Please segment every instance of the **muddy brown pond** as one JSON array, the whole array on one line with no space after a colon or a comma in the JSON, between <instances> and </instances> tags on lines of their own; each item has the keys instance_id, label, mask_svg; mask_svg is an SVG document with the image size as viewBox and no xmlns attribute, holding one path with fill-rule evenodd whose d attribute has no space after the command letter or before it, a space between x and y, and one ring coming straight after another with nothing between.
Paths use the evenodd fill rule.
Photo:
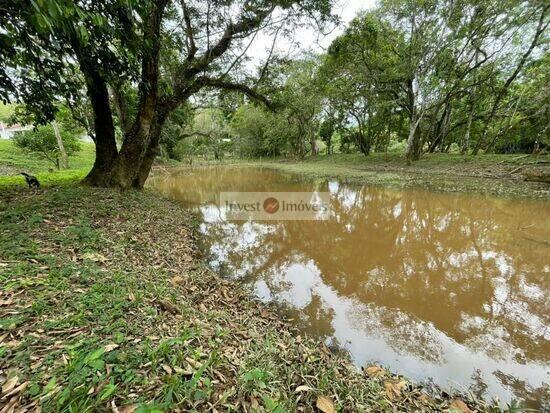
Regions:
<instances>
[{"instance_id":1,"label":"muddy brown pond","mask_svg":"<svg viewBox=\"0 0 550 413\"><path fill-rule=\"evenodd\" d=\"M439 193L416 189L398 190L377 186L348 186L333 180L313 182L268 169L239 167L210 167L184 170L168 175L158 175L150 184L162 193L201 214L205 248L212 267L221 273L249 284L261 301L278 303L303 330L322 339L329 345L347 350L358 367L378 363L418 381L435 383L443 387L472 392L487 399L498 397L500 401L523 400L527 406L542 409L550 407L550 202L544 200L505 199L476 194ZM317 191L330 193L331 213L329 220L315 221L227 222L224 208L219 207L219 194L226 191L296 192Z\"/></svg>"}]
</instances>

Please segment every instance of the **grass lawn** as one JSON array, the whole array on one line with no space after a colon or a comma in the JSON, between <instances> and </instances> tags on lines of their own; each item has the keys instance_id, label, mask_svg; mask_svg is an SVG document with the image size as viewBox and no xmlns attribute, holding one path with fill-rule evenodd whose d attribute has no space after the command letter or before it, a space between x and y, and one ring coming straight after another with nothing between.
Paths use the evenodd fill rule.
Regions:
<instances>
[{"instance_id":1,"label":"grass lawn","mask_svg":"<svg viewBox=\"0 0 550 413\"><path fill-rule=\"evenodd\" d=\"M278 159L269 159L239 160L227 159L221 163L228 164L261 166L304 175L312 179L337 178L344 182L362 184L377 184L398 187L410 187L417 186L434 190L449 191L466 191L485 192L497 195L537 197L550 197L550 184L525 181L522 172L536 170L550 174L550 155L492 155L464 156L457 154L426 154L418 161L407 167L402 154L388 153L374 153L366 157L360 154L321 155L300 160Z\"/></svg>"},{"instance_id":2,"label":"grass lawn","mask_svg":"<svg viewBox=\"0 0 550 413\"><path fill-rule=\"evenodd\" d=\"M93 165L95 153L95 147L93 143L85 142L81 142L81 150L73 156L69 157L69 163L70 169L57 171L52 163L36 154L31 154L16 147L11 140L6 140L2 139L0 142L0 188L19 186L25 186L25 180L19 173L24 172L37 176L42 185L49 186L65 182L71 182L79 180L85 177Z\"/></svg>"}]
</instances>

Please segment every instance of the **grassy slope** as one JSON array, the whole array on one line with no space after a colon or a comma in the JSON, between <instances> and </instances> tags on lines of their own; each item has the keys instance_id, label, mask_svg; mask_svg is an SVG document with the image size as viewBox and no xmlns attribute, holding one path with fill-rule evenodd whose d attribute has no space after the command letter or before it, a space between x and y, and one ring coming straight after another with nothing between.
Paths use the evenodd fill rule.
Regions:
<instances>
[{"instance_id":1,"label":"grassy slope","mask_svg":"<svg viewBox=\"0 0 550 413\"><path fill-rule=\"evenodd\" d=\"M351 183L369 183L404 187L419 186L435 190L452 191L474 191L487 192L499 195L550 197L550 186L546 184L525 182L520 172L534 167L549 169L549 164L530 164L542 161L550 163L550 155L539 156L495 155L466 156L446 154L427 154L411 166L407 166L402 156L397 154L372 154L367 158L360 154L338 155L310 157L299 161L269 159L248 161L236 161L228 160L223 163L236 164L258 165L301 174L314 178L330 178L335 177Z\"/></svg>"},{"instance_id":2,"label":"grassy slope","mask_svg":"<svg viewBox=\"0 0 550 413\"><path fill-rule=\"evenodd\" d=\"M32 191L20 189L4 190L0 196L0 383L4 387L0 399L0 405L10 403L17 409L40 405L43 411L190 411L272 411L276 412L313 411L319 396L327 397L339 411L433 411L454 406L461 412L461 402L441 396L428 396L419 388L379 368L371 369L369 377L358 372L342 357L334 355L321 343L302 337L269 309L250 299L249 293L239 286L219 279L204 267L196 255L193 226L194 218L189 212L149 192L121 192L66 186ZM472 401L467 401L471 407L488 410Z\"/></svg>"},{"instance_id":3,"label":"grassy slope","mask_svg":"<svg viewBox=\"0 0 550 413\"><path fill-rule=\"evenodd\" d=\"M21 150L13 145L12 141L8 140L0 140L0 188L25 185L24 179L19 172L26 172L37 176L41 183L46 186L65 181L67 182L82 179L87 173L93 164L95 147L92 143L82 142L82 150L69 158L70 169L66 170L56 171L52 163L36 154L30 154Z\"/></svg>"}]
</instances>

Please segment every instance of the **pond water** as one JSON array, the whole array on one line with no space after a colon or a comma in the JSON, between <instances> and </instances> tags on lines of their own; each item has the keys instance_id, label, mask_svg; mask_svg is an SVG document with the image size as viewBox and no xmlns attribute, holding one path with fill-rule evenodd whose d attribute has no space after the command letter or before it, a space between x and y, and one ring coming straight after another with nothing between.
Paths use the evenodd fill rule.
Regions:
<instances>
[{"instance_id":1,"label":"pond water","mask_svg":"<svg viewBox=\"0 0 550 413\"><path fill-rule=\"evenodd\" d=\"M209 167L185 170L153 178L150 185L187 207L197 209L202 217L201 231L211 266L222 273L251 285L260 300L279 303L302 329L324 340L328 345L346 349L358 367L380 363L399 373L420 381L432 381L443 387L472 391L487 398L498 397L503 403L520 398L527 406L537 408L550 406L550 202L542 200L503 199L477 194L436 193L418 189L397 190L378 186L348 186L333 180L313 182L267 169L239 167ZM330 192L331 218L321 221L297 221L227 222L218 194L225 191L299 191Z\"/></svg>"}]
</instances>

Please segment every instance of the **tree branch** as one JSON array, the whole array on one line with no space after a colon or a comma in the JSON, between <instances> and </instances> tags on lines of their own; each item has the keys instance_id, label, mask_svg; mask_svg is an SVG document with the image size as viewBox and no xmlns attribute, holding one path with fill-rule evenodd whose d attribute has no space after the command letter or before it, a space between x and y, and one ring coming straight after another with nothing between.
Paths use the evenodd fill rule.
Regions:
<instances>
[{"instance_id":1,"label":"tree branch","mask_svg":"<svg viewBox=\"0 0 550 413\"><path fill-rule=\"evenodd\" d=\"M215 45L211 47L189 67L183 71L183 78L187 79L197 74L208 67L208 66L212 61L221 56L227 51L235 37L240 34L249 32L261 24L266 17L275 9L275 5L273 5L263 10L259 10L252 16L246 16L236 23L230 23L225 30L223 35Z\"/></svg>"},{"instance_id":2,"label":"tree branch","mask_svg":"<svg viewBox=\"0 0 550 413\"><path fill-rule=\"evenodd\" d=\"M218 79L214 79L206 77L203 77L197 80L204 85L204 86L243 93L244 94L254 101L264 104L269 110L273 111L276 109L276 105L272 102L265 96L249 87L243 84L226 81Z\"/></svg>"},{"instance_id":3,"label":"tree branch","mask_svg":"<svg viewBox=\"0 0 550 413\"><path fill-rule=\"evenodd\" d=\"M186 5L185 0L181 0L181 4L183 12L183 16L186 27L186 35L188 47L188 52L187 61L191 61L195 56L197 49L194 38L193 30L190 18L189 11Z\"/></svg>"}]
</instances>

